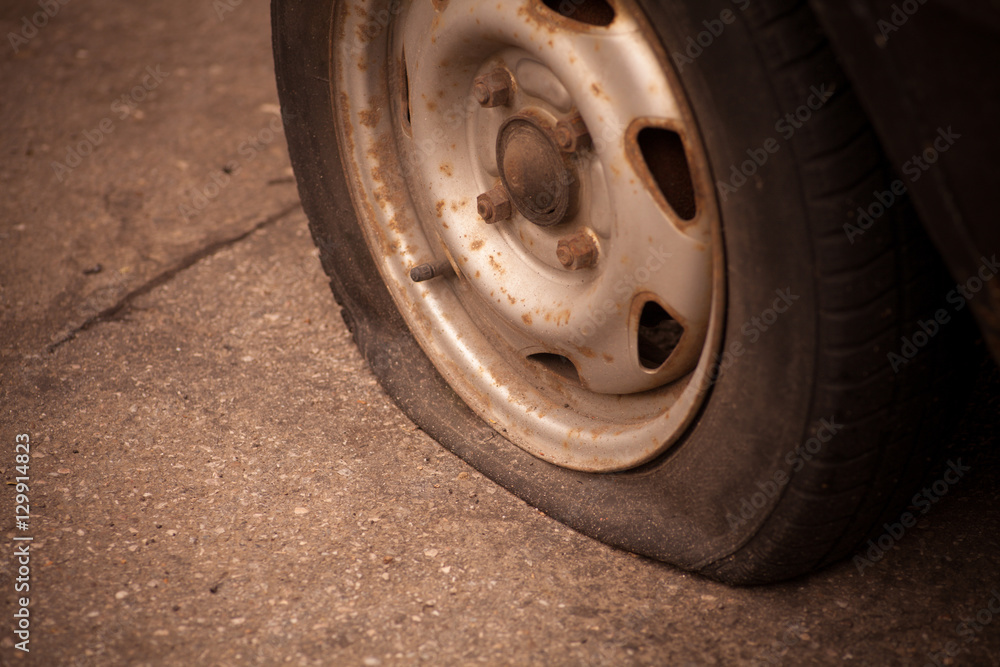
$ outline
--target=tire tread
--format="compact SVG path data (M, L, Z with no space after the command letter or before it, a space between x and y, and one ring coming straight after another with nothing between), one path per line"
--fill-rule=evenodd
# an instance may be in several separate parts
M802 167L802 193L811 214L808 222L815 242L816 278L820 297L818 365L811 413L802 438L805 442L820 419L831 418L843 428L789 479L773 511L737 551L705 567L702 572L733 584L753 584L791 578L844 557L885 515L896 509L900 497L925 470L924 447L932 437L923 426L936 418L926 409L941 345L933 345L895 374L887 362L887 353L924 312L943 275L907 201L903 197L853 243L843 227L859 207L867 207L875 192L887 190L894 176L870 124L843 75L829 69L836 59L826 39L816 40L819 27L808 4L761 0L746 18L760 45L758 55L771 73L779 108L793 105L817 74L828 77L837 92L789 142Z

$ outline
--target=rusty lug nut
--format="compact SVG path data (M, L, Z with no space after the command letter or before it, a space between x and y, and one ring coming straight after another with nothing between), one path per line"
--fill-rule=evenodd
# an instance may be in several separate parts
M591 144L591 138L583 119L579 112L574 112L569 118L559 121L555 128L555 137L560 149L566 152L574 152Z
M413 267L410 271L410 277L413 282L424 282L440 276L450 275L455 271L449 262L445 261L438 263L426 263Z
M596 242L592 236L585 231L582 231L563 239L558 242L556 251L557 257L562 266L570 270L586 269L593 267L597 260L598 250Z
M505 68L497 68L491 72L476 78L474 82L473 92L478 103L485 108L491 108L505 105L509 102L513 83L510 73Z
M508 219L512 214L512 206L508 194L502 184L498 184L491 190L478 196L477 201L477 210L482 219L489 224L493 224Z

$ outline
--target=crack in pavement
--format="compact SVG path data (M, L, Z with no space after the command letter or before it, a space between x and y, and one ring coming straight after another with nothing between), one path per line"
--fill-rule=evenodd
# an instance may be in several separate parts
M244 240L262 229L271 226L301 208L301 202L297 201L254 225L249 229L235 236L212 242L182 258L177 264L158 274L138 287L128 292L110 306L95 314L90 316L60 339L48 345L47 351L52 354L61 346L73 340L76 336L98 324L119 319L128 311L133 301L170 281L180 273L209 257Z

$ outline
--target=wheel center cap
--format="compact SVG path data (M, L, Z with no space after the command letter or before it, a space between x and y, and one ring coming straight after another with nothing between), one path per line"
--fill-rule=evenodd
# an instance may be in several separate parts
M540 226L551 226L563 221L569 214L572 208L577 181L568 161L557 145L551 128L544 121L529 113L509 117L501 126L497 139L497 163L501 180L515 207L527 219Z

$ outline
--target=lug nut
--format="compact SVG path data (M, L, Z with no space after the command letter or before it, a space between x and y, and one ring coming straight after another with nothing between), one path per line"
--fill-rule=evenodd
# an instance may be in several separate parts
M593 236L585 231L582 231L563 239L558 242L556 251L557 257L562 266L569 270L587 269L593 267L596 262L598 254L597 244Z
M575 111L569 118L559 121L555 128L555 135L556 141L560 148L565 152L573 152L591 145L591 138L583 119L579 112Z
M449 262L446 261L438 263L426 263L413 267L410 271L410 277L413 282L424 282L440 276L444 276L452 274L454 270Z
M477 210L482 219L489 224L493 224L508 219L512 214L512 209L511 202L507 193L502 184L498 184L491 190L478 196L477 201Z
M491 108L505 105L509 102L513 83L510 73L505 68L497 68L491 72L476 78L474 82L473 92L478 103L485 108Z

